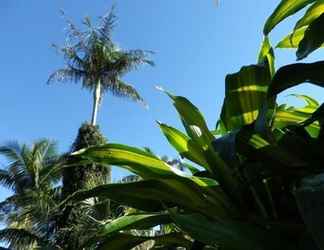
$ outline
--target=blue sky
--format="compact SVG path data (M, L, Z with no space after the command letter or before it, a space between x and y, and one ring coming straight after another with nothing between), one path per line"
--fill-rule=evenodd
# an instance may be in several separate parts
M169 146L156 125L155 120L159 120L181 128L181 125L169 99L153 87L159 85L174 93L188 97L203 113L210 127L213 128L219 115L224 94L224 81L226 74L238 71L241 66L255 63L262 36L262 29L265 19L280 1L274 0L261 1L257 0L221 0L217 7L215 0L116 0L116 13L119 19L113 38L120 47L130 49L138 48L156 51L152 58L156 64L155 68L145 67L126 76L125 80L135 85L150 107L148 110L135 103L109 95L105 96L99 115L99 123L102 131L110 141L142 147L149 146L159 155L177 156L175 151ZM92 95L78 85L67 84L45 85L49 74L64 65L62 59L51 47L52 43L63 44L66 24L59 14L59 9L64 9L67 16L79 24L82 17L91 16L94 20L111 8L112 1L96 0L88 1L72 0L66 1L0 0L0 26L1 32L0 49L1 53L0 62L0 110L2 118L0 124L0 142L15 140L29 144L36 139L45 137L57 140L61 152L67 151L72 143L81 123L90 119ZM274 44L291 29L293 24L291 18L275 30L270 36ZM305 85L289 92L308 94L323 101L323 90ZM295 61L294 50L285 51L277 50L277 66ZM316 52L307 61L313 61L319 58L322 52ZM124 173L115 169L113 178L118 179ZM9 193L1 189L0 201ZM293 100L280 98L285 101L294 102Z

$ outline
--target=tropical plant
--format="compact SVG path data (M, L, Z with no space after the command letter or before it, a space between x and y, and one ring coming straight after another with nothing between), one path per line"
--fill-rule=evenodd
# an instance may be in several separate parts
M152 61L147 58L150 52L141 50L123 50L113 43L112 38L112 32L116 22L116 18L113 7L108 14L100 18L100 24L94 27L88 17L82 21L85 26L85 30L80 30L69 20L67 20L68 28L67 39L67 43L62 47L55 46L63 55L66 62L66 67L55 72L48 78L48 83L55 81L81 83L83 87L89 90L93 93L93 107L91 120L91 124L86 123L81 126L76 139L72 147L72 152L85 147L102 145L107 141L101 134L98 126L96 126L98 110L102 99L105 92L109 91L113 94L120 97L128 97L135 101L143 102L142 98L136 90L136 89L122 80L122 76L144 64L154 65ZM68 196L79 190L110 182L110 171L108 166L104 167L98 164L85 164L75 167L63 168L62 189L62 198ZM84 206L84 204L78 203L66 209L57 218L56 229L58 237L55 241L65 249L78 248L78 240L79 234L74 232L80 230L68 225L74 225L79 226L79 218L87 217L89 206ZM110 205L107 199L102 200L94 199L93 207L101 211L94 216L92 211L95 220L101 220L110 218ZM83 211L87 214L82 215Z
M72 82L76 83L81 82L82 86L93 93L93 107L91 119L91 125L96 125L98 109L104 93L108 91L117 96L130 98L135 101L143 102L142 98L133 86L129 85L121 79L124 75L132 70L137 69L140 65L145 64L153 65L152 61L148 59L149 51L137 50L123 50L113 43L112 38L112 33L116 20L114 13L114 7L110 12L101 18L101 23L97 26L93 26L88 16L82 21L86 28L84 31L77 28L71 21L67 20L68 26L67 44L62 47L55 46L63 55L66 62L66 67L55 72L48 78L48 84L54 81L65 82Z
M292 34L279 43L278 47L297 47L297 59L301 60L320 47L324 42L321 30L323 26L324 14L323 1L309 0L305 1L282 0L265 24L264 31L265 36L256 65L245 66L238 72L227 76L225 98L220 118L215 131L210 131L200 111L186 98L168 93L183 122L186 133L163 123L158 124L167 139L182 157L192 162L188 167L192 174L176 169L150 152L125 145L111 144L79 150L73 154L74 160L84 162L116 165L127 169L141 177L139 182L101 185L89 190L79 191L67 198L59 207L94 197L108 198L141 211L126 215L110 222L102 227L89 243L100 249L130 249L149 240L155 240L152 249L160 249L161 245L191 249L202 249L206 248L240 250L245 249L320 249L324 247L321 235L315 229L316 220L313 216L311 223L301 203L299 189L303 178L323 172L323 155L321 151L323 144L323 108L313 99L304 95L295 95L306 102L306 106L301 108L292 107L276 104L276 97L283 91L304 82L309 82L324 87L323 62L290 64L275 70L274 51L270 43L269 34L273 28L287 17L308 6L306 13L297 23ZM148 229L158 225L174 225L179 231L152 237L137 236L128 231L134 229Z
M51 226L47 224L50 209L57 204L60 190L59 188L53 188L59 179L60 175L57 171L53 171L54 166L58 161L58 156L56 153L56 146L54 142L44 139L35 142L31 147L24 144L21 145L16 142L11 142L0 147L0 154L5 157L7 164L5 168L0 170L0 181L1 185L9 189L13 194L1 203L1 209L4 214L1 221L8 226L4 229L0 230L0 237L2 241L6 241L9 245L10 249L35 249L40 246L44 246L48 241L47 236Z

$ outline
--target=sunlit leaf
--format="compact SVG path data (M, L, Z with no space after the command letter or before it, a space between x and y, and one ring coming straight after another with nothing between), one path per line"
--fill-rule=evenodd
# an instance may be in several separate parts
M81 165L77 163L80 159L106 165L115 165L126 169L144 178L144 179L161 178L185 178L201 186L208 186L212 180L206 182L206 180L190 175L176 168L171 166L167 163L151 153L141 149L119 144L107 144L102 146L92 147L73 153L76 159L75 165ZM216 181L213 182L217 185Z
M190 240L185 239L181 233L173 233L169 234L152 237L139 236L135 236L130 234L118 234L114 236L109 237L102 242L97 249L100 250L130 250L139 245L147 241L154 240L156 246L157 245L176 246L180 246L190 248L191 244Z
M297 48L300 42L303 38L306 30L308 27L309 26L305 26L293 31L292 33L287 36L282 40L278 43L276 47L279 48Z
M267 20L264 27L263 33L266 35L271 32L272 29L278 24L286 18L294 14L309 4L315 1L316 0L281 0L280 4L279 4L271 15Z
M170 165L160 159L152 154L144 150L133 147L128 146L119 144L106 144L106 145L95 147L90 147L90 148L73 153L73 155L99 163L115 165L120 166L124 166L134 173L139 175L143 177L162 176L173 176L174 174Z
M226 197L219 194L215 194L215 198L217 198L217 203L206 197L206 192L200 187L186 178L178 179L166 179L164 178L159 180L147 180L130 183L101 185L89 190L81 191L75 193L67 199L64 203L71 201L80 201L95 197L102 197L113 200L121 204L136 208L144 211L153 212L163 210L163 204L166 204L170 206L179 206L193 211L197 211L208 216L220 218L226 218L231 211L224 206L227 204Z
M295 97L304 101L306 105L303 107L296 107L284 105L281 105L277 108L274 116L273 125L274 128L284 128L290 125L299 125L306 121L306 120L312 116L313 112L315 112L319 106L319 103L314 99L308 96L304 95L298 95L294 94ZM307 126L306 129L312 137L317 137L319 133L320 127L317 121Z
M295 30L304 26L306 26L313 22L316 19L323 13L324 13L324 1L322 0L317 0L313 5L309 7L304 16L296 23Z
M204 155L209 167L209 171L215 175L215 178L226 193L228 195L236 200L240 199L239 193L236 191L238 187L239 183L236 177L232 173L232 171L228 165L224 161L219 154L219 153L214 150L212 143L215 138L208 128L204 118L198 108L192 104L189 100L183 97L179 96L174 96L169 93L167 93L172 100L174 105L189 136L203 151Z
M207 168L209 168L208 164L205 159L203 152L190 138L180 131L172 127L162 123L158 123L163 133L166 137L170 144L178 151L181 156L186 158L198 164Z
M270 74L272 77L275 73L275 58L273 49L267 36L265 36L263 41L261 47L258 58L258 64L263 64L269 67Z
M138 229L138 230L145 229L149 229L157 225L161 225L171 223L172 221L169 215L167 214L132 214L130 215L126 215L118 218L105 224L104 227L99 233L100 236L107 236L111 234L117 233L123 230Z
M268 87L270 83L271 77L267 66L261 65L252 65L248 66L244 66L239 72L226 76L225 97L221 114L221 119L224 127L228 130L238 129L245 125L253 123L257 118L259 109L266 99Z

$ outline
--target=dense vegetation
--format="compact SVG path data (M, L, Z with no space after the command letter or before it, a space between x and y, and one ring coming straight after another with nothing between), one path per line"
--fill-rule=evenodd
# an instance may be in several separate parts
M322 234L324 225L316 213L316 200L323 194L314 192L320 186L324 160L322 150L324 145L323 106L309 96L295 95L306 102L305 106L300 108L277 104L276 99L281 92L304 82L324 86L324 62L296 63L275 68L275 51L270 42L270 32L286 18L305 8L306 12L297 22L291 34L278 43L277 48L297 48L297 60L301 60L322 46L324 38L321 32L324 26L324 0L282 0L266 22L264 28L264 38L256 63L242 67L238 72L227 75L225 80L226 88L221 115L214 130L209 129L200 111L186 97L176 96L162 89L170 98L181 119L185 133L165 123L157 123L166 138L183 159L180 168L175 166L176 161L167 161L158 157L150 150L107 142L96 125L96 116L103 91L107 90L119 95L141 100L136 90L120 80L125 73L141 64L152 64L144 51L123 51L115 47L110 37L114 18L113 12L102 18L102 23L97 27L93 27L88 19L84 20L88 31L80 32L70 21L71 35L70 43L61 49L67 61L67 67L54 73L49 79L79 82L93 92L94 100L91 124L82 124L70 153L60 156L56 154L52 143L45 140L37 142L31 146L12 144L1 147L0 152L9 159L8 168L0 171L0 180L3 185L12 189L15 194L0 204L6 215L2 218L8 227L0 231L0 238L7 241L10 249L95 249L124 250L136 248L149 249L190 249L261 250L274 249L309 250L324 249ZM121 183L110 183L109 172L112 165L127 169L137 176ZM309 184L315 189L309 197Z

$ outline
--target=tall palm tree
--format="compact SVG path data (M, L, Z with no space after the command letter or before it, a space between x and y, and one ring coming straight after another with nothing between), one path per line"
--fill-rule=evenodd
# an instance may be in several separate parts
M56 204L59 196L58 193L59 188L53 188L53 186L59 179L60 173L53 171L54 165L59 159L56 153L56 146L53 142L43 139L36 142L30 147L25 144L21 145L16 142L11 142L0 147L0 154L4 157L7 164L5 168L0 169L0 185L1 185L11 190L12 195L2 202L0 204L3 215L1 219L6 224L6 228L0 231L0 239L9 243L10 249L34 249L34 247L45 244L49 230L48 219L50 208Z
M133 86L129 85L121 79L125 74L143 64L153 65L152 61L148 59L148 51L138 50L125 50L121 49L114 44L112 40L112 31L115 26L116 18L114 14L114 7L108 14L100 18L101 20L99 26L93 26L89 18L85 18L83 23L86 27L85 31L78 29L71 21L67 20L68 28L67 43L62 47L55 46L63 55L66 62L65 68L56 71L48 78L48 84L55 81L64 82L72 82L76 83L81 82L82 86L93 93L93 107L91 119L91 124L96 126L98 110L104 93L108 91L117 96L122 97L127 97L135 101L143 102L142 98Z

